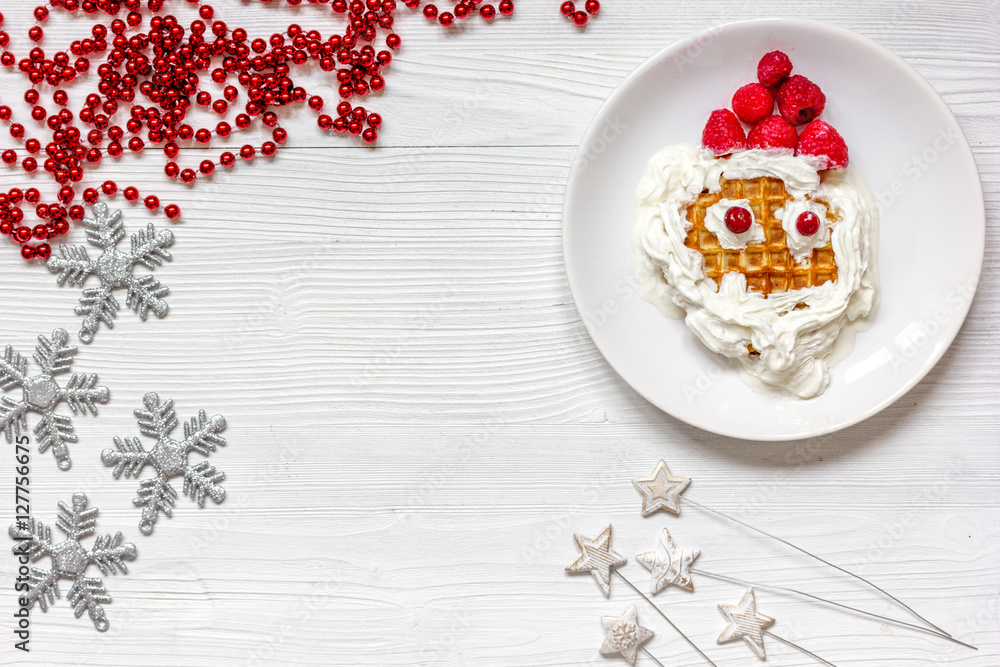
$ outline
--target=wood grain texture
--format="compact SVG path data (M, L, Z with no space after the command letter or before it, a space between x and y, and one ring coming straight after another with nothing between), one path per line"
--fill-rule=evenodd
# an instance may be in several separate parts
M600 616L636 604L642 621L658 633L647 647L667 665L685 667L703 664L642 600L616 580L606 601L589 578L563 574L574 554L571 536L614 524L615 548L631 560L621 572L645 591L648 579L633 555L651 548L659 527L669 527L681 546L701 548L703 569L801 589L908 621L909 617L857 581L696 508L642 520L631 478L648 474L659 457L695 480L688 495L868 577L980 651L970 652L930 637L762 590L757 599L780 633L840 665L995 667L1000 659L1000 355L1000 53L997 2L683 2L611 3L584 32L565 26L554 2L519 2L517 18L447 36L402 8L399 29L405 40L382 96L365 104L386 116L386 128L375 151L317 131L311 111L290 113L288 150L187 188L167 181L159 155L127 156L102 168L101 176L134 183L184 207L171 262L156 271L171 291L169 317L143 323L127 310L77 356L77 370L98 372L113 396L97 417L78 417L73 470L61 474L48 454L32 456L32 510L44 521L54 520L57 502L82 489L101 510L99 530L124 532L140 549L126 576L109 577L111 631L101 636L61 598L47 614L33 613L32 654L16 655L3 633L2 664L152 665L602 666ZM575 147L600 103L631 70L663 45L720 22L760 16L800 16L833 21L881 41L926 76L954 110L977 156L987 203L987 246L982 281L965 326L938 366L909 394L877 416L839 434L797 443L761 444L722 438L693 429L651 407L616 376L587 337L564 278L560 236L562 196ZM139 535L134 480L114 480L98 456L114 437L139 435L132 413L147 390L174 398L180 419L202 410L227 416L226 445L211 461L227 474L227 501L200 510L184 498L149 538ZM77 328L77 288L60 288L44 268L24 265L6 248L0 259L0 341L29 352L38 333ZM739 600L740 587L699 578L694 596L671 588L656 600L721 665L759 664L742 644L716 646L722 620L714 605ZM216 0L218 14L266 35L279 20L338 24L317 7L281 8ZM0 562L0 627L10 628L14 562ZM23 50L30 6L2 7L16 49ZM46 30L49 44L77 36L86 24L57 16ZM809 659L770 641L769 665L812 665ZM0 100L21 96L20 80L0 71ZM128 226L165 220L126 206ZM0 188L28 185L18 173L0 169ZM0 526L10 522L12 494L2 491ZM192 147L180 160L194 165L205 152Z

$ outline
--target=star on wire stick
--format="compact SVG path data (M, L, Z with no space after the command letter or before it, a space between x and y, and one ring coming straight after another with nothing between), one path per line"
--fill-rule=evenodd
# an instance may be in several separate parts
M602 622L607 633L606 639L600 649L602 655L620 655L627 660L630 664L635 665L640 646L654 636L654 632L638 624L636 608L632 605L621 617L609 616L602 617Z
M764 629L774 624L775 619L758 613L753 588L748 588L744 594L742 599L738 605L719 604L718 607L729 623L718 639L718 643L722 643L742 639L762 661L766 658L763 636Z
M612 527L609 523L593 540L579 534L574 534L574 538L581 552L580 556L571 564L565 568L568 573L590 572L606 597L610 597L610 585L612 568L626 564L626 559L610 549Z
M650 478L633 480L633 484L642 495L643 499L642 515L647 516L661 509L679 516L680 510L679 506L680 496L692 482L690 478L673 476L664 461L660 460Z
M636 560L651 571L651 593L655 595L671 584L688 591L693 591L694 587L689 570L690 566L700 554L700 550L682 550L677 548L668 530L664 527L653 551L637 554Z

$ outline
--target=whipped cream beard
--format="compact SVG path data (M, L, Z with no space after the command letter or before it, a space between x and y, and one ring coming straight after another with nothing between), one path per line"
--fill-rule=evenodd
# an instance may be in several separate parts
M636 193L637 210L633 234L637 275L643 297L669 316L683 316L687 325L709 349L739 361L746 371L769 387L802 399L816 397L828 388L830 377L828 358L844 325L871 313L877 288L875 242L878 220L877 207L865 183L849 171L820 173L806 161L790 154L751 149L722 160L696 146L678 145L663 149L651 158ZM768 296L747 289L745 276L737 272L726 272L719 285L705 274L702 254L684 245L691 224L686 218L686 209L705 190L718 193L722 176L728 180L770 177L782 180L790 199L776 217L781 218L789 250L798 262L817 248L832 243L839 278L833 282L786 292L773 292ZM745 248L755 227L737 236L724 227L725 212L730 206L746 204L741 200L721 200L706 213L706 225L718 215L725 232L719 234L720 246ZM821 221L820 230L810 237L800 235L794 225L799 215L807 210L816 213ZM827 206L837 221L829 223ZM760 355L750 355L748 344Z

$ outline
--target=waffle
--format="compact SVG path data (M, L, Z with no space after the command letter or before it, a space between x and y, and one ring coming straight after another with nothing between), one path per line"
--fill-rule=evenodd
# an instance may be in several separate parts
M812 254L800 263L795 262L788 249L781 223L773 214L791 199L780 179L763 177L753 179L720 179L721 189L715 193L704 192L687 208L687 220L693 224L685 240L685 246L700 252L704 258L705 274L719 284L726 272L739 272L745 276L748 290L763 293L765 297L772 293L792 291L823 284L837 279L837 266L831 244L813 250ZM765 242L750 244L744 249L726 249L721 246L716 235L705 228L705 211L722 199L748 199L756 222L762 225L765 233ZM836 221L835 217L828 208L829 220Z

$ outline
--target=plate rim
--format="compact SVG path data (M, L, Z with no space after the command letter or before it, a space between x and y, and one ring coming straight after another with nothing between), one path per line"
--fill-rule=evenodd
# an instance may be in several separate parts
M606 112L637 80L655 67L670 54L681 51L713 34L721 35L728 31L773 26L808 28L832 33L839 39L856 42L879 51L897 64L951 120L960 132L961 140L955 143L965 158L970 160L977 174L974 180L976 217L979 232L974 239L977 258L975 269L975 287L951 325L944 330L940 338L948 343L931 354L921 368L885 398L852 417L807 433L769 434L750 435L683 418L668 409L636 387L619 368L612 354L589 328L583 327L605 360L622 380L645 400L672 418L710 433L734 439L761 442L793 441L818 437L846 429L872 417L898 401L924 379L950 349L967 318L978 290L985 258L985 235L986 229L985 202L979 165L965 132L954 113L941 95L920 72L904 59L874 39L830 22L811 19L785 18L759 18L722 23L684 36L656 52L631 71L608 96L597 111L583 134L572 159L562 204L561 242L564 268L575 307L582 324L584 319L579 293L581 288L575 284L574 260L568 249L570 218L568 214L571 202L577 194L577 166L602 126Z

